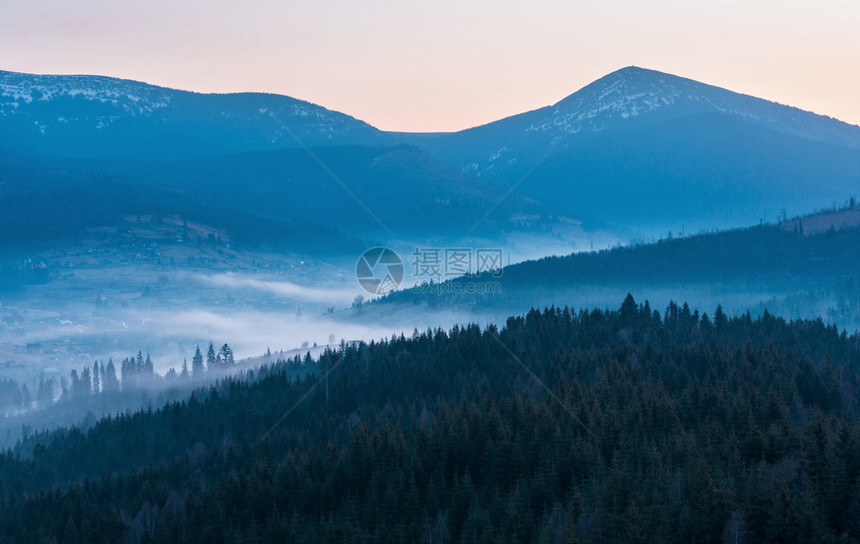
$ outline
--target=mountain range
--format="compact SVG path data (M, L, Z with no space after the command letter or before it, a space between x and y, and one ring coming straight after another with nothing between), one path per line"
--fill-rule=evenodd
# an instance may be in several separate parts
M748 225L777 215L807 213L860 193L860 127L829 118L657 71L629 67L611 73L550 106L463 131L451 133L386 133L350 116L290 97L259 93L203 94L168 89L131 81L95 76L50 76L0 72L0 136L5 160L35 161L44 166L138 178L143 184L166 183L184 190L203 191L247 208L256 204L281 217L324 222L334 216L346 230L387 236L379 223L409 223L425 235L442 230L466 232L492 209L495 229L503 229L523 213L585 220L592 228L608 225L650 235L672 229L698 230ZM288 205L277 207L271 197L292 197ZM323 178L333 191L319 191Z
M0 464L0 543L172 542L216 544L238 542L860 542L860 331L860 287L860 172L860 127L659 72L626 67L550 106L453 134L386 133L344 114L287 97L261 94L203 95L103 77L0 74ZM415 285L382 245L395 251L441 283ZM356 279L402 289L366 301ZM524 245L541 258L509 263ZM593 250L570 253L583 236ZM847 204L802 216L833 201Z

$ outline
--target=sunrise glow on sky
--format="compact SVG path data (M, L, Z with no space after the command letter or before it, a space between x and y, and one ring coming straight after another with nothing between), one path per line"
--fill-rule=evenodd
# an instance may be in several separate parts
M351 115L385 130L442 131L463 129L556 102L590 82L621 67L635 65L671 73L833 117L857 125L860 121L860 4L855 0L824 0L818 3L774 0L685 2L678 0L643 2L616 0L590 4L556 1L401 2L373 0L363 2L250 0L241 3L218 0L123 2L112 0L4 2L0 22L0 69L35 73L108 75L199 92L264 91L304 99Z

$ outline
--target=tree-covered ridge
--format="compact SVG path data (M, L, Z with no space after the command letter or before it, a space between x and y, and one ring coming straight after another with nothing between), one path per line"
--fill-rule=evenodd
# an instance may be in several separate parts
M108 361L95 361L92 366L84 365L80 371L72 369L68 376L61 376L57 380L53 375L41 376L38 383L36 398L32 397L26 384L0 377L0 408L20 415L30 411L70 407L75 411L86 410L106 413L128 409L128 399L132 396L151 403L150 393L161 399L166 391L168 398L176 396L170 393L182 391L188 393L196 387L215 381L234 371L235 360L232 348L226 342L217 351L210 341L205 360L198 345L190 368L185 360L179 370L171 366L163 375L156 373L149 353L145 357L139 350L136 356L126 357L117 365L110 357ZM47 417L56 417L56 413Z
M552 256L507 266L502 270L448 280L460 284L478 281L492 281L501 283L502 294L521 295L523 291L566 288L582 285L608 285L694 283L710 283L746 281L768 282L790 285L806 285L810 282L857 277L860 270L860 228L832 229L821 235L805 236L801 229L787 230L778 225L767 224L754 227L672 238L668 237L652 243L641 243L597 251L574 253L563 256ZM427 290L420 295L407 289L388 294L388 301L439 301L438 291ZM442 291L452 301L466 290L447 288ZM481 300L491 304L497 295L493 293ZM470 291L467 298L474 298Z
M652 243L642 243L602 250L547 257L506 266L502 269L393 292L373 304L425 304L431 307L450 307L480 311L493 307L511 314L539 301L546 305L559 300L582 300L594 305L609 306L608 297L623 296L624 290L640 290L655 296L661 291L696 299L698 304L712 306L734 295L745 298L739 309L762 311L764 306L784 317L805 318L821 315L852 331L860 326L860 228L855 224L829 228L815 234L805 233L803 224L816 221L825 214L747 228L681 237L668 237ZM830 212L860 211L853 198L847 207Z
M54 372L43 373L30 389L27 384L8 379L0 379L0 416L3 427L0 431L0 452L24 439L25 447L19 451L27 457L43 437L50 436L51 431L74 425L85 431L104 417L120 413L131 413L186 399L197 389L208 387L226 376L234 376L246 369L236 364L232 348L226 343L217 348L210 342L208 349L201 350L198 346L192 359L161 373L155 371L155 365L149 354L138 353L115 363L112 358L74 369L64 376ZM267 361L284 362L269 355Z
M192 194L170 187L143 183L129 176L87 172L78 165L66 167L0 156L0 202L5 212L0 218L0 250L28 254L44 246L50 247L60 241L71 242L93 227L122 225L123 216L153 216L160 221L162 217L176 216L226 231L234 242L244 247L267 245L279 250L303 251L315 255L337 251L349 253L363 251L364 244L334 229L311 222L296 221L289 218L264 214L250 207L242 208L228 200L217 198L202 190ZM0 269L0 281L16 280L20 283L28 283L26 277L19 278L20 272L5 266ZM191 233L185 232L189 242Z
M720 309L711 317L672 303L662 315L628 297L618 311L551 309L509 319L504 328L469 326L327 351L318 363L294 359L197 391L188 401L101 421L85 433L74 428L39 437L0 458L0 540L15 542L726 542L859 541L860 535L860 339L817 321L786 322L773 316L728 318Z

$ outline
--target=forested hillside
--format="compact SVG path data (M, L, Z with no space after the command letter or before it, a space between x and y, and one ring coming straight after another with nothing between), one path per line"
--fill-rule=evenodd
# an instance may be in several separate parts
M502 329L465 326L328 351L318 362L292 360L198 391L186 402L105 420L86 431L71 429L36 436L0 457L0 542L434 542L857 542L860 536L860 339L817 321L787 322L771 316L728 318L719 308L711 317L672 303L663 314L628 297L618 311L551 309L509 319Z
M382 309L388 304L426 305L432 308L499 309L507 313L522 311L535 304L548 305L562 301L573 301L581 305L607 306L627 290L693 300L700 305L728 304L731 296L734 308L744 310L766 307L788 318L826 316L831 322L854 331L860 325L860 227L843 219L842 215L851 212L853 220L860 211L852 200L849 206L831 213L823 213L780 223L688 236L668 236L657 241L603 250L548 257L507 266L500 270L451 279L443 283L392 292L377 305ZM831 216L836 223L824 228ZM492 284L494 288L475 289Z
M677 282L766 281L805 284L811 279L826 278L843 278L860 273L860 228L831 229L817 236L805 236L802 230L783 230L777 225L767 224L755 227L675 238L670 237L651 243L643 243L597 251L575 253L563 256L552 256L505 267L501 273L489 272L477 277L466 276L451 281L463 284L479 279L499 281L508 295L537 288L563 288L583 284L620 285ZM409 290L392 293L390 300L416 299Z
M168 186L160 187L144 184L131 177L115 174L93 174L73 169L47 167L33 161L17 161L0 158L0 205L4 210L0 223L0 235L3 250L33 250L46 246L57 245L58 240L68 242L86 228L117 224L122 217L143 215L166 216L174 215L227 230L234 240L246 246L264 244L314 255L360 251L365 245L356 239L325 226L273 215L238 206L233 201L208 195L203 191L193 194Z
M384 230L377 220L396 233L435 235L467 232L482 213L501 201L498 212L487 219L494 228L512 228L510 216L516 214L550 215L554 209L513 193L502 199L507 189L502 185L467 174L411 146L347 146L261 151L182 161L118 161L71 160L52 163L87 171L107 172L134 180L144 186L159 189L171 189L214 202L228 202L233 207L247 212L300 222L319 224L353 234Z

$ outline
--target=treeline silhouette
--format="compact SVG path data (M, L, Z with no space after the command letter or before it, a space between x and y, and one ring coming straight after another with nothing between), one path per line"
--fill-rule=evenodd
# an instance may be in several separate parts
M0 457L0 540L11 542L201 542L490 542L858 542L860 535L860 340L818 320L788 322L770 315L728 317L719 306L712 316L672 303L663 314L628 297L617 311L551 308L508 319L503 329L470 325L326 351L318 361L294 358L197 390L187 401L101 420L85 432L75 427L34 436Z
M115 409L126 409L122 399L137 393L158 392L172 386L187 384L193 387L200 385L200 381L206 379L213 381L232 371L235 364L232 348L226 343L218 350L210 342L205 359L198 345L192 360L191 369L185 360L178 372L173 366L162 375L156 373L151 358L139 351L136 356L125 357L118 366L110 359L106 362L95 361L92 366L86 365L79 370L73 368L67 376L43 375L39 378L36 397L32 396L26 384L0 377L0 409L6 411L25 412L35 409L43 409L71 402L84 409L112 403Z

